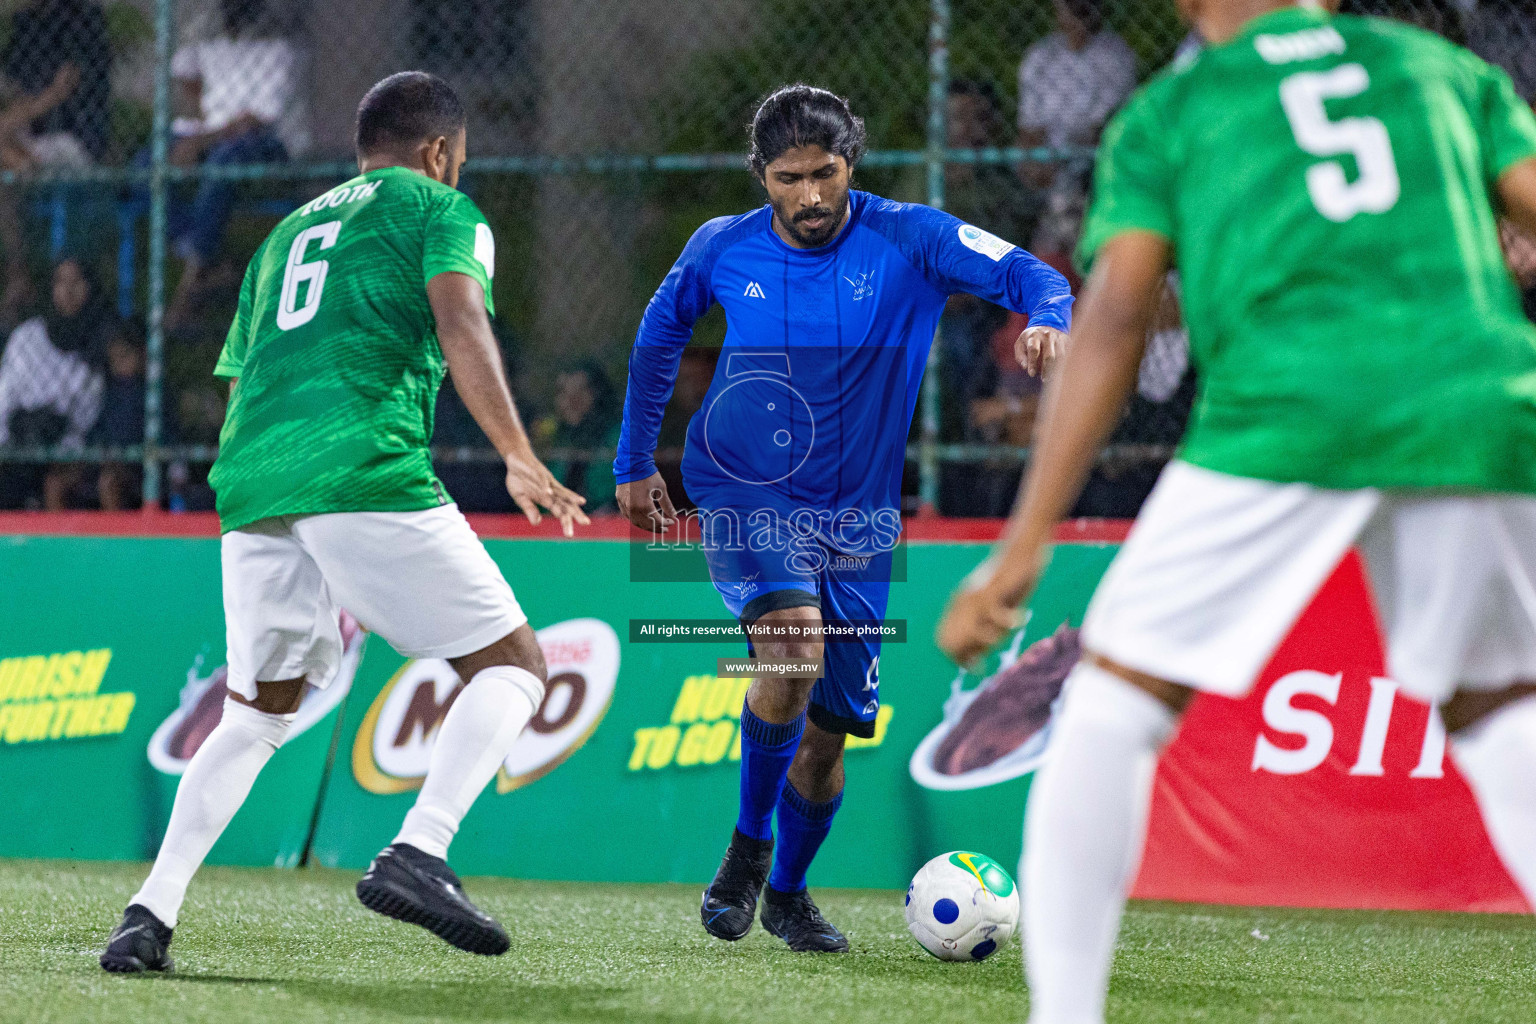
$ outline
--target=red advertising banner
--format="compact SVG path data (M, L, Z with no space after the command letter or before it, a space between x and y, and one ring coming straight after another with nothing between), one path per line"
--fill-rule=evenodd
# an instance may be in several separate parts
M1353 554L1342 563L1275 654L1249 697L1238 701L1202 695L1195 700L1158 767L1146 854L1132 895L1143 898L1232 904L1529 913L1531 909L1493 851L1468 787L1456 770L1439 718L1385 677L1381 644L1361 563Z

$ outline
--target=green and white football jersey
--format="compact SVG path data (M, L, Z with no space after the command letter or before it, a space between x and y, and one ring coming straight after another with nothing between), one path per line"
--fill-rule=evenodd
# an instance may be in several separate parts
M1497 240L1495 181L1511 165L1536 155L1536 119L1502 72L1434 35L1396 23L1287 8L1252 21L1238 37L1162 74L1138 92L1107 129L1079 256L1085 267L1110 238L1129 229L1156 232L1171 240L1201 389L1180 458L1228 474L1336 488L1431 488L1536 493L1536 329L1525 319Z
M482 283L490 311L494 250L491 230L475 204L464 194L403 167L372 170L318 197L280 222L247 267L236 316L214 373L237 381L220 438L220 453L210 475L224 532L270 516L348 511L415 511L449 502L433 471L428 450L437 393L446 372L425 285L440 272L466 273Z

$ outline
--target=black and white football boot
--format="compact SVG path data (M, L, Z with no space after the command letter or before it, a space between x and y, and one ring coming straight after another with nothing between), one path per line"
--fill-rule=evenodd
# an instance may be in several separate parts
M713 880L702 894L701 917L704 928L713 936L728 941L739 940L749 933L756 915L758 897L765 884L772 861L774 842L772 838L760 840L749 837L734 829L731 841Z
M380 914L425 928L457 948L480 955L502 955L510 948L509 936L500 923L474 905L465 894L460 880L445 861L407 844L397 843L384 849L374 860L356 887L357 896L364 906Z
M768 885L763 894L761 921L765 930L785 941L791 950L806 952L842 952L848 950L849 943L839 930L824 918L807 890L791 893L782 893Z
M110 934L106 948L100 956L100 966L106 971L116 973L141 973L147 971L169 972L175 967L167 952L174 931L148 909L138 904L132 904L126 908L122 921Z

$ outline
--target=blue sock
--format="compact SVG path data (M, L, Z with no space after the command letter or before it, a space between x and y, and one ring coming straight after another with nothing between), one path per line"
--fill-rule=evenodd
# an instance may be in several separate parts
M780 724L769 723L756 716L744 702L741 719L740 809L736 828L749 837L762 840L773 838L772 817L804 730L805 718L803 714L788 723Z
M827 801L818 803L807 800L789 783L783 787L777 809L778 837L773 866L768 883L776 891L790 893L806 889L806 874L810 864L829 832L834 817L842 802L842 792Z

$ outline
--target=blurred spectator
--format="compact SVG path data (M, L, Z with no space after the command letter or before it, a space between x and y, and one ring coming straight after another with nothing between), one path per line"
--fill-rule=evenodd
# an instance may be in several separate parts
M431 441L434 452L456 449L470 454L489 455L491 460L458 461L440 457L434 457L434 471L449 494L463 512L472 513L521 514L505 488L505 467L495 454L481 429L465 406L451 380L446 380L437 395ZM518 355L526 348L511 333L503 319L497 319L491 324L501 352L508 382L521 415L528 424L538 421L529 399Z
M35 122L59 108L72 94L79 84L79 72L74 64L61 64L49 84L35 95L11 88L0 101L0 169L23 172L51 166L81 166L90 162L78 140L66 132L55 132L45 136L32 135ZM27 264L26 243L17 188L0 185L0 243L5 249L5 279L3 295L0 299L0 323L11 328L20 319L21 311L32 303L34 294Z
M55 111L78 89L80 74L76 64L62 64L47 87L35 94L20 94L0 109L0 161L7 170L26 171L52 167L84 167L91 163L90 156L75 136L67 132L54 132L44 135L33 135L32 126L51 111Z
M107 150L110 113L110 51L103 9L88 0L35 0L19 7L10 18L0 65L5 80L0 85L0 168L13 171L85 166L103 158ZM14 188L0 188L0 244L5 250L5 283L0 299L0 324L12 327L35 298L27 268L21 211Z
M1143 399L1155 404L1170 401L1182 382L1189 368L1189 342L1187 326L1183 323L1177 272L1171 272L1165 282L1158 311L1151 324L1138 375L1137 392Z
M1105 24L1098 0L1054 0L1057 30L1030 46L1019 67L1018 139L1020 147L1094 147L1105 124L1134 89L1136 82L1136 57L1125 41ZM1066 161L1026 161L1020 172L1033 187L1082 192L1091 161L1086 158Z
M12 332L0 360L0 445L57 445L65 449L80 449L100 414L103 398L105 353L113 322L109 306L85 264L74 258L65 258L54 269L50 312L25 321ZM77 462L50 466L43 474L43 506L50 510L62 509L64 496L79 476Z
M26 96L36 98L60 87L60 74L67 69L72 84L34 115L26 133L31 137L35 162L45 165L89 163L102 160L108 151L111 99L111 59L105 14L99 5L85 0L34 0L14 13L3 57L4 77Z
M175 55L172 67L179 107L187 113L175 120L171 161L178 166L283 162L307 149L309 142L305 111L298 95L302 74L301 51L270 15L264 0L221 0L223 32L216 37L182 47ZM191 208L174 228L176 254L184 261L183 272L165 314L168 329L183 328L203 283L203 275L215 258L235 202L236 186L233 181L203 178Z
M1340 7L1341 13L1382 17L1411 24L1440 35L1459 45L1467 43L1461 11L1449 0L1344 0Z
M145 407L145 349L142 331L137 325L121 322L110 337L106 349L106 375L100 414L91 438L95 443L109 447L124 447L142 444L144 437ZM97 480L98 501L103 511L115 511L138 506L141 470L138 465L108 459L100 467Z
M1467 43L1471 49L1486 60L1501 67L1511 75L1518 94L1528 102L1536 102L1536 0L1480 0L1465 17Z
M1189 362L1187 330L1183 324L1177 275L1168 275L1159 307L1149 327L1147 345L1138 376L1137 387L1111 436L1103 457L1097 462L1071 515L1082 517L1132 518L1138 513L1174 447L1182 437L1195 396L1195 376Z
M950 163L945 167L945 207L959 218L1023 246L1030 241L1040 209L1041 194L1025 187L1012 170L996 164ZM1007 318L1007 312L974 296L959 293L948 301L941 323L941 376L946 392L943 435L952 439L962 431L967 409L991 357L990 338ZM957 149L979 149L1003 145L1004 120L1000 113L997 93L989 81L957 80L949 85L947 114L948 146Z
M957 294L947 301L940 323L940 378L944 391L942 437L952 439L969 430L969 409L973 400L991 385L993 364L991 338L1009 319L1007 311L972 295Z
M596 361L586 360L560 373L557 378L556 415L539 424L536 433L551 450L546 463L558 480L587 499L584 509L588 514L613 511L615 488L612 461L619 438L622 409L621 400L607 374Z
M949 163L945 167L945 208L960 218L1017 244L1026 244L1032 234L1040 203L1039 195L1023 186L1015 174L999 164ZM947 104L947 144L952 149L984 149L1006 144L998 94L991 82L961 79L950 82Z
M1014 343L1026 322L1022 319L1005 318L988 336L985 361L979 366L967 394L966 440L972 443L1027 447L1031 442L1041 391L1040 379L1029 376L1015 358ZM967 495L961 504L945 510L951 514L997 517L1009 514L1017 491L1022 470L1016 458L1007 456L971 465L963 475Z
M202 378L169 392L170 398L164 405L168 413L164 427L163 439L172 444L210 448L217 445L226 414L229 391L225 383ZM214 511L214 493L206 481L211 462L178 459L165 464L165 508L172 513Z

